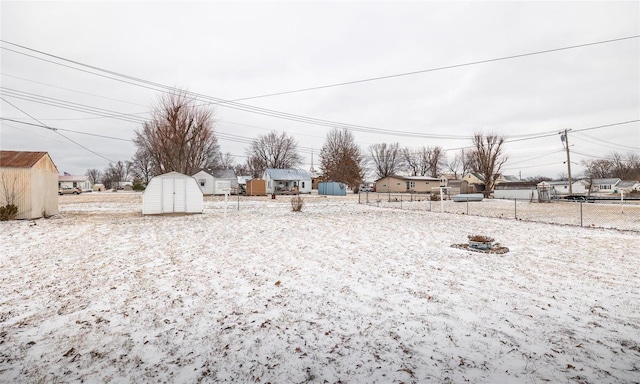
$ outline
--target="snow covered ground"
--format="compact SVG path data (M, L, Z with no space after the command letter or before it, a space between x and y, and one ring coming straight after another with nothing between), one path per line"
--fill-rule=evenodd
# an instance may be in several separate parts
M126 382L385 383L640 383L640 237L637 233L434 212L391 209L357 204L357 197L331 198L308 196L303 212L293 213L288 198L242 198L239 211L234 197L227 204L226 220L223 198L207 198L203 215L142 217L140 193L95 193L60 197L61 215L47 220L0 222L0 383ZM450 247L473 234L489 235L511 250L504 255L482 254Z

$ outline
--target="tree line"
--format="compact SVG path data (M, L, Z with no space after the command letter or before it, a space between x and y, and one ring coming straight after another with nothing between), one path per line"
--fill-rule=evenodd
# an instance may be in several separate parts
M133 181L134 187L144 188L152 177L172 171L193 175L201 169L233 169L239 175L261 176L266 168L299 168L302 162L296 138L286 133L274 131L259 136L252 140L246 150L247 161L241 164L234 163L234 155L222 153L215 132L215 122L213 110L206 105L201 105L185 91L175 90L174 92L161 94L152 109L151 118L135 131L134 143L137 149L132 159L109 164L105 170L89 169L86 173L92 183L103 183L107 189L117 188L122 181ZM486 190L491 191L508 158L504 153L505 136L475 133L469 148L459 150L455 155L448 158L443 148L439 146L425 146L418 148L403 148L397 143L384 143L374 144L365 149L359 148L351 131L335 128L328 133L319 154L323 180L343 182L356 191L363 182L366 174L371 173L377 178L400 174L435 177L445 172L453 174L457 178L471 171L476 172L484 178ZM619 175L640 177L637 157L623 158L615 153L611 161L599 160L586 164L590 175Z

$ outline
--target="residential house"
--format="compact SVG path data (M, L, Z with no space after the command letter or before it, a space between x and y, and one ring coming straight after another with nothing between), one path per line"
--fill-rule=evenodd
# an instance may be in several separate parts
M223 195L228 192L233 191L237 191L238 185L238 179L235 173L232 169L203 169L192 176L197 180L197 182L204 195Z
M308 171L300 169L277 169L269 168L264 171L263 178L266 183L266 190L267 194L294 193L311 193L312 189L312 174Z
M447 187L447 182L446 178L436 178L425 176L408 176L392 175L376 180L376 192L405 193L429 193L438 191L441 186Z
M632 180L626 181L624 180L619 182L616 186L619 192L624 191L624 193L629 193L637 191L640 191L640 182L636 180Z
M58 214L58 190L57 186L58 176L58 170L47 152L2 151L0 153L0 205L14 204L18 209L17 219L32 219Z
M622 180L618 178L604 178L602 179L593 179L591 182L591 186L590 191L594 193L605 194L618 193L617 186Z
M72 175L66 173L63 175L58 175L58 188L67 187L78 188L84 192L93 190L93 185L90 180L88 176L84 176Z

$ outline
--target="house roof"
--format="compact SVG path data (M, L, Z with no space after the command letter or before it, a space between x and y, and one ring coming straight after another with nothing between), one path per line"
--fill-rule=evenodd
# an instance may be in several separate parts
M621 179L617 178L604 178L602 179L595 179L593 180L593 184L608 185L615 185L621 181Z
M435 178L427 176L412 176L392 175L387 176L387 177L400 179L401 180L425 181L440 181L440 178ZM376 181L376 182L380 180L384 179L384 177L377 180Z
M276 169L268 168L264 171L270 176L271 179L276 180L293 181L297 180L312 179L311 173L305 170L301 169Z
M75 182L79 181L83 182L85 181L89 181L89 177L87 176L64 175L59 175L58 177L58 181L61 182Z
M215 178L222 179L236 179L237 177L233 169L200 169L199 173L200 172L204 172L210 175Z
M38 152L16 151L6 151L2 150L0 153L0 167L19 168L30 168L34 166L43 156L47 155L47 152Z
M503 179L507 182L515 183L516 182L522 182L522 181L518 176L510 175L503 175Z
M623 180L618 183L617 186L622 188L629 187L634 187L636 184L640 184L637 180Z

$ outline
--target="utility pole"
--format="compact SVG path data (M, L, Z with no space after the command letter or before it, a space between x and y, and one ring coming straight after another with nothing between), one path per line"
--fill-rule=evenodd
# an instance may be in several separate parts
M566 151L567 157L567 161L566 161L568 169L569 196L570 195L572 194L572 186L571 167L570 154L568 136L568 131L570 131L566 129L562 132L560 132L561 136L561 141L564 143Z

